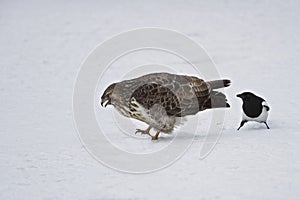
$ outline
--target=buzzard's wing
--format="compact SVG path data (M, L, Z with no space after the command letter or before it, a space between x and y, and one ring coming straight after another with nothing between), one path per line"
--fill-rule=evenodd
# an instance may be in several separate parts
M134 97L137 102L146 109L148 110L152 108L155 104L158 104L163 107L168 115L176 115L180 114L181 110L179 106L179 101L176 95L167 87L160 85L156 83L148 83L150 84L145 84L137 88L133 93L131 97L132 98ZM128 106L131 107L131 105Z
M195 77L183 76L178 76L174 77L168 77L169 82L158 82L160 81L145 84L137 88L133 93L131 97L134 97L138 103L147 109L151 109L152 105L158 104L163 107L168 115L173 116L180 117L195 114L201 110L205 110L207 103L206 103L209 99L210 89L209 85L201 79Z
M208 104L210 100L211 88L209 84L202 79L196 78L198 77L189 76L185 76L185 78L188 82L188 86L190 86L189 90L186 86L185 93L187 94L183 102L187 101L187 100L191 98L191 96L195 96L197 98L193 98L193 101L189 103L189 105L185 104L184 102L183 105L187 108L185 115L188 115L195 114L199 111L206 110L204 109L210 108ZM191 105L193 106L188 106Z

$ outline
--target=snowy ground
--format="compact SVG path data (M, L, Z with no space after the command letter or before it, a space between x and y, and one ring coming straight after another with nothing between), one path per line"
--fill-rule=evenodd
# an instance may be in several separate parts
M298 199L300 195L300 138L298 128L300 124L299 84L300 18L300 3L296 1L187 1L183 3L172 1L135 1L128 3L121 1L26 1L17 1L1 0L0 5L0 90L1 96L0 117L0 199L242 199ZM233 83L226 91L232 108L226 111L225 125L221 138L212 153L204 160L198 160L202 132L183 157L171 166L154 173L139 175L126 174L114 171L100 164L87 153L80 141L74 127L72 112L72 99L73 85L81 64L88 54L96 45L115 34L130 29L145 26L152 26L173 29L185 34L204 46L216 63L221 76L232 79ZM267 99L271 107L270 124L271 130L265 130L264 126L259 124L247 124L238 134L236 130L240 119L240 102L234 94L248 89L260 94ZM149 141L149 145L154 148L156 144ZM134 142L141 141L130 138Z

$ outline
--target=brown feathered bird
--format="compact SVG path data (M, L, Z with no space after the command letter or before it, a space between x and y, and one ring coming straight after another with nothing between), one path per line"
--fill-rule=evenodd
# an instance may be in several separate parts
M101 106L113 105L122 115L139 120L148 124L150 126L145 130L137 129L136 133L146 134L151 136L152 140L157 140L160 132L169 133L173 131L177 119L189 115L193 115L200 111L213 108L230 107L224 94L214 90L225 87L230 86L230 80L218 80L205 82L204 80L193 76L180 75L165 73L152 73L140 77L111 84L104 92L101 98ZM150 131L153 127L157 132L154 136L150 135Z

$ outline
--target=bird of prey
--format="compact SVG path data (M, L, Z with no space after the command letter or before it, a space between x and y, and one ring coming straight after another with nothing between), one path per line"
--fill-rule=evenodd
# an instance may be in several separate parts
M242 120L238 129L236 130L239 130L246 122L251 121L255 121L260 123L264 123L266 125L267 129L270 129L267 123L268 114L270 109L270 108L267 103L264 99L250 92L243 92L245 93L238 94L237 97L241 98L243 102L242 108L243 112Z
M192 76L171 74L169 73L152 73L140 77L111 84L107 88L104 92L101 98L101 106L113 105L118 112L127 117L136 119L146 123L150 126L145 130L137 129L136 133L146 134L151 136L152 140L157 140L160 132L171 133L177 124L176 121L180 118L190 115L195 115L197 112L213 108L230 107L224 94L214 90L225 87L230 86L230 80L221 80L209 81L207 82L199 78ZM151 128L157 131L153 137L150 133Z

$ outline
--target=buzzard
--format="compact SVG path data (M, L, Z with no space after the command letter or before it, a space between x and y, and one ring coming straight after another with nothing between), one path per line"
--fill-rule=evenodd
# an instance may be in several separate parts
M225 87L230 86L230 80L223 80L205 81L202 79L192 76L171 74L169 73L152 73L140 77L111 84L107 88L104 92L101 98L101 105L105 107L108 105L112 105L123 115L127 117L136 119L146 123L150 126L145 130L137 129L136 133L146 134L151 136L152 140L157 140L160 132L171 133L176 125L177 120L188 115L194 115L200 111L213 108L230 107L224 94L214 90ZM157 131L153 137L150 133L151 128Z

